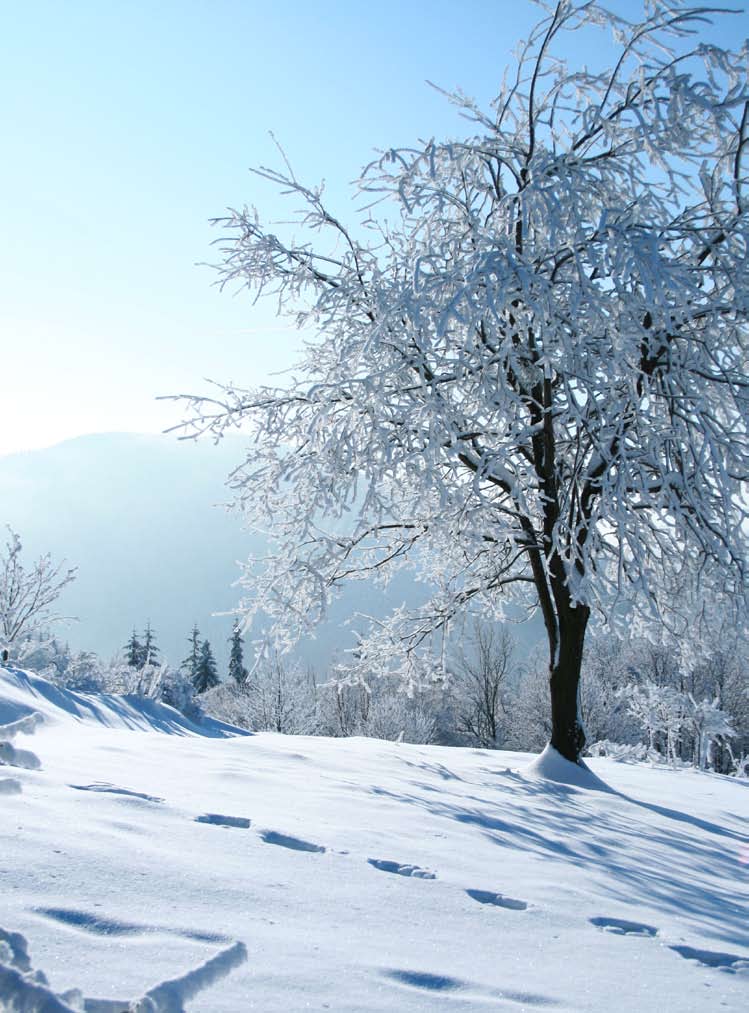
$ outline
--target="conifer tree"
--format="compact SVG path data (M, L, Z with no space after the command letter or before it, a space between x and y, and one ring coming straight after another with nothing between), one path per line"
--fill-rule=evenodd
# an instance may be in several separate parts
M231 637L229 638L231 646L228 672L230 679L234 679L237 685L242 685L247 681L248 671L243 663L243 641L240 630L239 625L235 624L232 631Z
M131 636L125 647L125 659L128 666L138 669L142 668L143 650L143 646L138 639L135 629L133 629Z
M200 648L200 654L195 677L193 681L196 692L201 694L214 687L219 683L215 660L208 640L204 640Z
M155 634L151 627L150 621L148 621L144 633L144 641L142 646L141 663L138 667L141 668L148 664L154 665L158 664L158 658L159 650L155 643Z
M181 669L195 686L198 667L200 659L200 635L198 627L195 623L191 635L187 638L190 645L190 652L186 658L181 662Z

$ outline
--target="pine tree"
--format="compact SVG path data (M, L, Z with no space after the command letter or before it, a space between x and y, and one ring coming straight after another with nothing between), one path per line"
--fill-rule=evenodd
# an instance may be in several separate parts
M243 663L243 641L241 635L239 626L235 624L229 639L231 647L228 672L230 679L234 679L237 685L242 685L247 681L248 672Z
M201 694L219 684L215 660L209 642L205 639L200 648L200 655L194 680L193 680L196 693Z
M125 647L125 659L128 666L138 669L142 668L143 658L143 646L138 639L135 629L133 629L131 636Z
M191 634L188 638L191 648L190 652L187 657L183 660L180 666L186 677L196 684L197 671L200 659L200 634L197 626L195 623Z
M149 620L146 626L144 633L144 641L142 647L141 661L140 668L144 667L146 663L157 666L159 650L155 643L155 635Z

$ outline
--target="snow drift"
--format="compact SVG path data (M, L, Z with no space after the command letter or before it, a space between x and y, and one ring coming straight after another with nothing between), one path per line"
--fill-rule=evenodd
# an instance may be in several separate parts
M24 792L0 795L0 924L6 931L0 979L0 1010L8 1010L21 978L74 1010L82 1004L86 1013L119 1013L127 1007L224 1013L332 1008L358 1013L550 1008L565 1013L627 1013L634 1008L671 1013L744 1010L749 1003L749 849L746 824L747 784L701 772L591 759L589 774L610 783L612 790L548 779L558 765L549 753L532 768L526 754L409 745L365 739L331 740L270 734L238 735L225 727L197 728L167 707L62 692L25 673L0 671L0 720L7 725L35 712L33 742L40 769L12 768ZM25 957L12 959L8 937L21 934ZM32 981L29 951L47 978Z

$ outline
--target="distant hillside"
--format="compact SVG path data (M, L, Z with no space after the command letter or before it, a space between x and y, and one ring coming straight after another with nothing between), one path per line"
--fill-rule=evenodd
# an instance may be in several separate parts
M224 479L241 458L243 443L238 436L217 444L179 441L165 436L125 434L98 434L74 439L50 448L0 457L1 522L11 524L22 536L26 560L46 551L79 567L79 575L60 601L64 612L81 620L59 630L74 647L91 649L107 658L125 643L134 625L139 630L148 619L154 626L163 655L176 664L188 653L187 636L194 622L212 642L222 669L226 661L231 618L211 615L235 607L241 591L232 585L240 573L236 563L263 549L262 543L243 529L241 517L218 505L229 498ZM349 635L341 624L356 609L382 610L386 602L381 591L359 581L341 600L333 621L302 649L305 659L324 668L332 652L349 645ZM394 581L387 598L393 605L414 594L406 577Z

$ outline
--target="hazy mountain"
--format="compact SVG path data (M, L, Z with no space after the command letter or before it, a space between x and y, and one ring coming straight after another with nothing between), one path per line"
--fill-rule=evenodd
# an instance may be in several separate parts
M79 619L59 632L75 647L91 649L107 657L124 645L133 627L139 630L150 619L163 655L176 664L188 653L187 637L194 622L213 644L222 672L227 658L231 618L212 615L235 607L241 590L231 585L240 574L236 562L263 548L261 540L244 530L240 516L219 505L229 499L224 479L241 458L243 443L237 436L218 443L182 441L163 436L124 434L97 434L68 441L50 448L0 457L1 520L20 532L27 562L44 551L79 567L77 580L67 588L60 603L65 613ZM357 608L382 608L383 592L358 582L336 607L336 618L302 652L314 664L324 666L333 651L351 643L341 622ZM395 581L389 599L400 602L408 592L408 580Z

